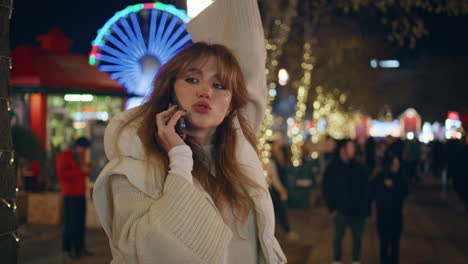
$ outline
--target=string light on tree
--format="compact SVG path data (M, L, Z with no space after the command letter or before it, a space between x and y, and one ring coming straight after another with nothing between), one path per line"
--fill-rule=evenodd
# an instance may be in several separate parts
M311 52L311 45L307 41L304 45L304 58L303 62L301 66L303 70L303 76L301 80L301 84L298 89L297 96L297 103L296 107L295 120L298 126L297 129L293 130L292 137L292 143L291 148L292 156L291 160L294 167L302 166L302 147L304 143L304 139L302 133L304 130L304 117L307 109L306 104L310 87L311 81L311 76L313 68Z
M313 103L314 112L312 116L316 133L312 135L312 140L315 144L319 141L320 135L327 133L337 139L341 139L350 136L356 125L359 121L361 116L359 112L347 111L344 110L345 106L344 105L347 101L347 96L345 93L341 93L339 89L335 88L330 92L325 92L323 87L320 86L316 87L317 97ZM326 124L326 129L324 130L319 129L319 124L322 119Z
M278 61L283 52L282 48L288 39L290 31L290 26L295 15L297 4L297 0L288 1L289 7L285 13L283 22L277 18L270 20L269 15L278 13L272 10L278 8L275 4L265 5L266 22L267 21L273 21L269 35L266 39L265 47L267 52L266 69L266 75L268 94L264 118L260 130L257 145L258 150L261 154L261 159L264 166L268 165L271 155L271 146L269 143L270 138L273 133L272 128L273 120L272 103L276 96L276 70L278 65Z

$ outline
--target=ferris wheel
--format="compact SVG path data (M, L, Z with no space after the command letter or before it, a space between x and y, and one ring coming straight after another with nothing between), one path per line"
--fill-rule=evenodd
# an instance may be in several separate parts
M127 93L142 96L130 98L127 102L126 109L140 104L151 89L153 79L158 69L182 49L192 43L191 37L186 28L186 24L190 19L185 12L172 6L158 2L132 5L114 14L98 32L96 39L92 41L92 49L89 55L89 64L97 66L100 71L108 72L111 79L115 79L127 89Z

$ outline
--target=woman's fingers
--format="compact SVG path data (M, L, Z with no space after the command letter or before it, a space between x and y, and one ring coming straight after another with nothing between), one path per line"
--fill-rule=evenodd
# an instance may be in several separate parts
M173 113L176 108L176 106L175 105L171 105L166 111L161 112L157 114L156 115L156 122L158 127L161 128L164 126L161 126L166 124L168 119L172 116Z
M175 127L178 120L188 112L181 110L177 110L174 105L173 107L169 107L169 109L165 111L160 113L155 116L157 128L157 136L166 150L168 151L174 147L174 146L183 145L186 143L184 141L185 137L184 135L180 136L176 133Z
M167 127L174 128L177 123L178 120L183 116L187 114L187 112L182 110L178 110L180 111L175 112L175 114L170 118L168 124L167 122Z
M173 113L176 109L176 107L177 106L173 105L171 106L166 110L157 114L157 116L159 115L164 120L169 118Z

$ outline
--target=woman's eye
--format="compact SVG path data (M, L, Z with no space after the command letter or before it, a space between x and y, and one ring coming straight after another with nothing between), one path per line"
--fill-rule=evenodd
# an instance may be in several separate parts
M184 80L188 83L195 84L199 83L199 80L195 78L187 78Z
M222 85L218 83L214 83L216 84L213 84L213 87L217 89L224 89L226 88Z

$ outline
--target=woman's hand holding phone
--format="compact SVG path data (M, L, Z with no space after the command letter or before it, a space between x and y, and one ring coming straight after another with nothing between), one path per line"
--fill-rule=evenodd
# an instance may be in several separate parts
M187 112L183 110L177 110L177 106L173 105L169 107L169 109L160 113L156 114L156 122L158 129L157 136L160 140L162 142L163 146L167 152L176 146L182 145L186 145L184 141L186 136L184 135L180 136L176 131L175 127L179 119L187 114Z

